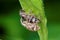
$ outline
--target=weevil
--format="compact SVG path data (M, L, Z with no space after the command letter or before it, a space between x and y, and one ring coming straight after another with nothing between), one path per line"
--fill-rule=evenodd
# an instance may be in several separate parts
M36 31L40 29L41 28L37 25L40 20L35 17L34 15L30 14L25 14L27 13L23 10L20 10L20 14L21 18L20 20L22 25L28 29L28 30L32 31Z

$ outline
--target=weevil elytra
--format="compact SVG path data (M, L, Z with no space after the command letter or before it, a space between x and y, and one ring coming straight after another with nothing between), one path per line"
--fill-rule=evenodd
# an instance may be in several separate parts
M37 25L40 20L35 17L34 15L30 14L25 14L27 13L23 10L21 10L20 13L21 19L20 20L22 25L28 29L28 30L32 31L36 31L40 29L41 28Z

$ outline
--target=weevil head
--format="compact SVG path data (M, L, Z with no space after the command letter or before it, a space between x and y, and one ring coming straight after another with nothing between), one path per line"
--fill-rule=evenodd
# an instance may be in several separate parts
M20 10L20 15L22 18L26 18L27 15L26 14L24 10Z

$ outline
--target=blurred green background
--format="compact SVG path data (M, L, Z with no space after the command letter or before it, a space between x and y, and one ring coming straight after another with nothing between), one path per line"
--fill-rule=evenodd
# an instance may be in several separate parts
M4 40L39 40L39 36L38 36L37 32L33 32L29 31L23 27L20 23L20 20L19 11L21 8L19 1L20 0L0 0L0 38ZM60 40L60 0L44 0L45 13L47 18L47 23L48 21L47 25L48 29L48 39L51 40Z

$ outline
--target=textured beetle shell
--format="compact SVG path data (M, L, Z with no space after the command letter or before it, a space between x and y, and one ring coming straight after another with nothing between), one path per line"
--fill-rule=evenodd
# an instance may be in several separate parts
M22 21L22 19L20 20L22 25L26 28L31 31L37 31L41 28L35 23L30 23L26 21Z

